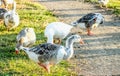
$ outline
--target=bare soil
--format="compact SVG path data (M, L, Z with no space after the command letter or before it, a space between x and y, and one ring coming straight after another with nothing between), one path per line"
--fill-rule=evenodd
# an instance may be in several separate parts
M113 15L111 10L107 10L99 8L98 4L94 3L87 3L79 2L76 0L36 0L41 4L45 6L57 16L60 21L65 23L69 24L74 21L80 18L85 14L93 12L93 13L98 12L103 14L105 18L105 21L103 25L101 25L97 28L92 30L93 31L95 35L93 36L87 36L86 34L86 30L85 30L79 28L76 30L80 31L82 30L82 33L79 33L84 41L86 43L83 45L81 45L77 43L74 44L74 56L70 61L71 65L74 65L67 69L70 71L74 71L78 75L93 76L97 76L101 75L103 76L120 75L120 20L116 20L115 15Z

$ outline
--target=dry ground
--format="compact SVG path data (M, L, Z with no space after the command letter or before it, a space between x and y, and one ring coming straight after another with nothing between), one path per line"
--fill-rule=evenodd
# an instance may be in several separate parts
M82 34L81 32L80 34L83 39L85 43L86 44L82 45L76 43L74 46L75 52L74 56L70 61L71 65L75 65L68 69L71 71L75 71L77 74L78 75L92 76L95 75L95 76L102 75L108 75L106 76L113 75L120 75L120 20L115 20L114 15L112 15L111 11L106 10L98 8L97 6L99 5L92 3L94 4L80 2L73 0L39 0L40 4L44 5L45 6L51 11L58 17L60 21L70 24L71 22L76 20L83 16L84 15L91 12L98 12L103 14L105 18L105 23L97 28L92 30L96 34L93 36L87 36L85 30L82 30ZM77 29L80 30L82 29Z

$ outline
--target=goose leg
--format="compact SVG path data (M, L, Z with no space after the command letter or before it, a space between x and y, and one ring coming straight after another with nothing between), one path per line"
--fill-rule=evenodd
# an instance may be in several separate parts
M49 73L50 73L50 64L49 63L47 64L37 63L42 67Z
M91 32L90 28L87 28L87 32L89 33L86 33L90 36L95 35Z

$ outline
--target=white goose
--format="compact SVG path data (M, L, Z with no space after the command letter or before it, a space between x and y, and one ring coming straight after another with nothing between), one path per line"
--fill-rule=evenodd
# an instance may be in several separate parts
M16 40L17 38L17 43L15 48L16 52L17 55L19 52L19 50L21 46L28 47L29 47L34 44L36 40L36 36L33 28L23 28L25 29L21 30L19 34L17 35Z
M69 60L72 56L74 52L73 51L73 43L75 42L79 42L79 40L82 44L83 42L80 36L78 35L73 35L69 37L68 38L66 41L66 45L65 47L61 45L53 44L49 43L39 44L39 45L32 48L28 48L21 46L20 49L24 50L28 55L30 59L34 61L44 68L45 70L46 68L46 71L50 73L50 64L53 65L57 64L58 63L62 60L65 59L65 60Z
M19 17L18 13L16 13L15 9L16 11L16 2L14 2L14 5L13 10L11 10L5 13L4 16L4 23L8 30L10 30L18 26L19 24Z
M92 34L91 29L96 28L98 25L103 23L104 22L104 18L102 14L100 13L89 13L87 14L81 18L77 20L76 21L71 23L71 25L75 26L79 26L81 28L86 28L88 33L86 34L90 35L93 35L93 32Z
M53 22L49 24L48 24L45 29L44 34L46 38L47 36L47 43L53 43L54 41L54 39L59 39L59 44L61 41L61 39L63 39L70 33L72 28L73 28L73 26L66 24L62 22Z
M107 5L109 2L109 0L98 0L98 2L101 8L103 8L104 5L107 9Z

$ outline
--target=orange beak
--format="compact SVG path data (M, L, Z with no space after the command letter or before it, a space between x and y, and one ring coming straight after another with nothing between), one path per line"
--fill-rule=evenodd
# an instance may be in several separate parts
M81 38L80 43L80 44L84 44L84 42Z
M20 52L17 50L14 52L17 54Z

